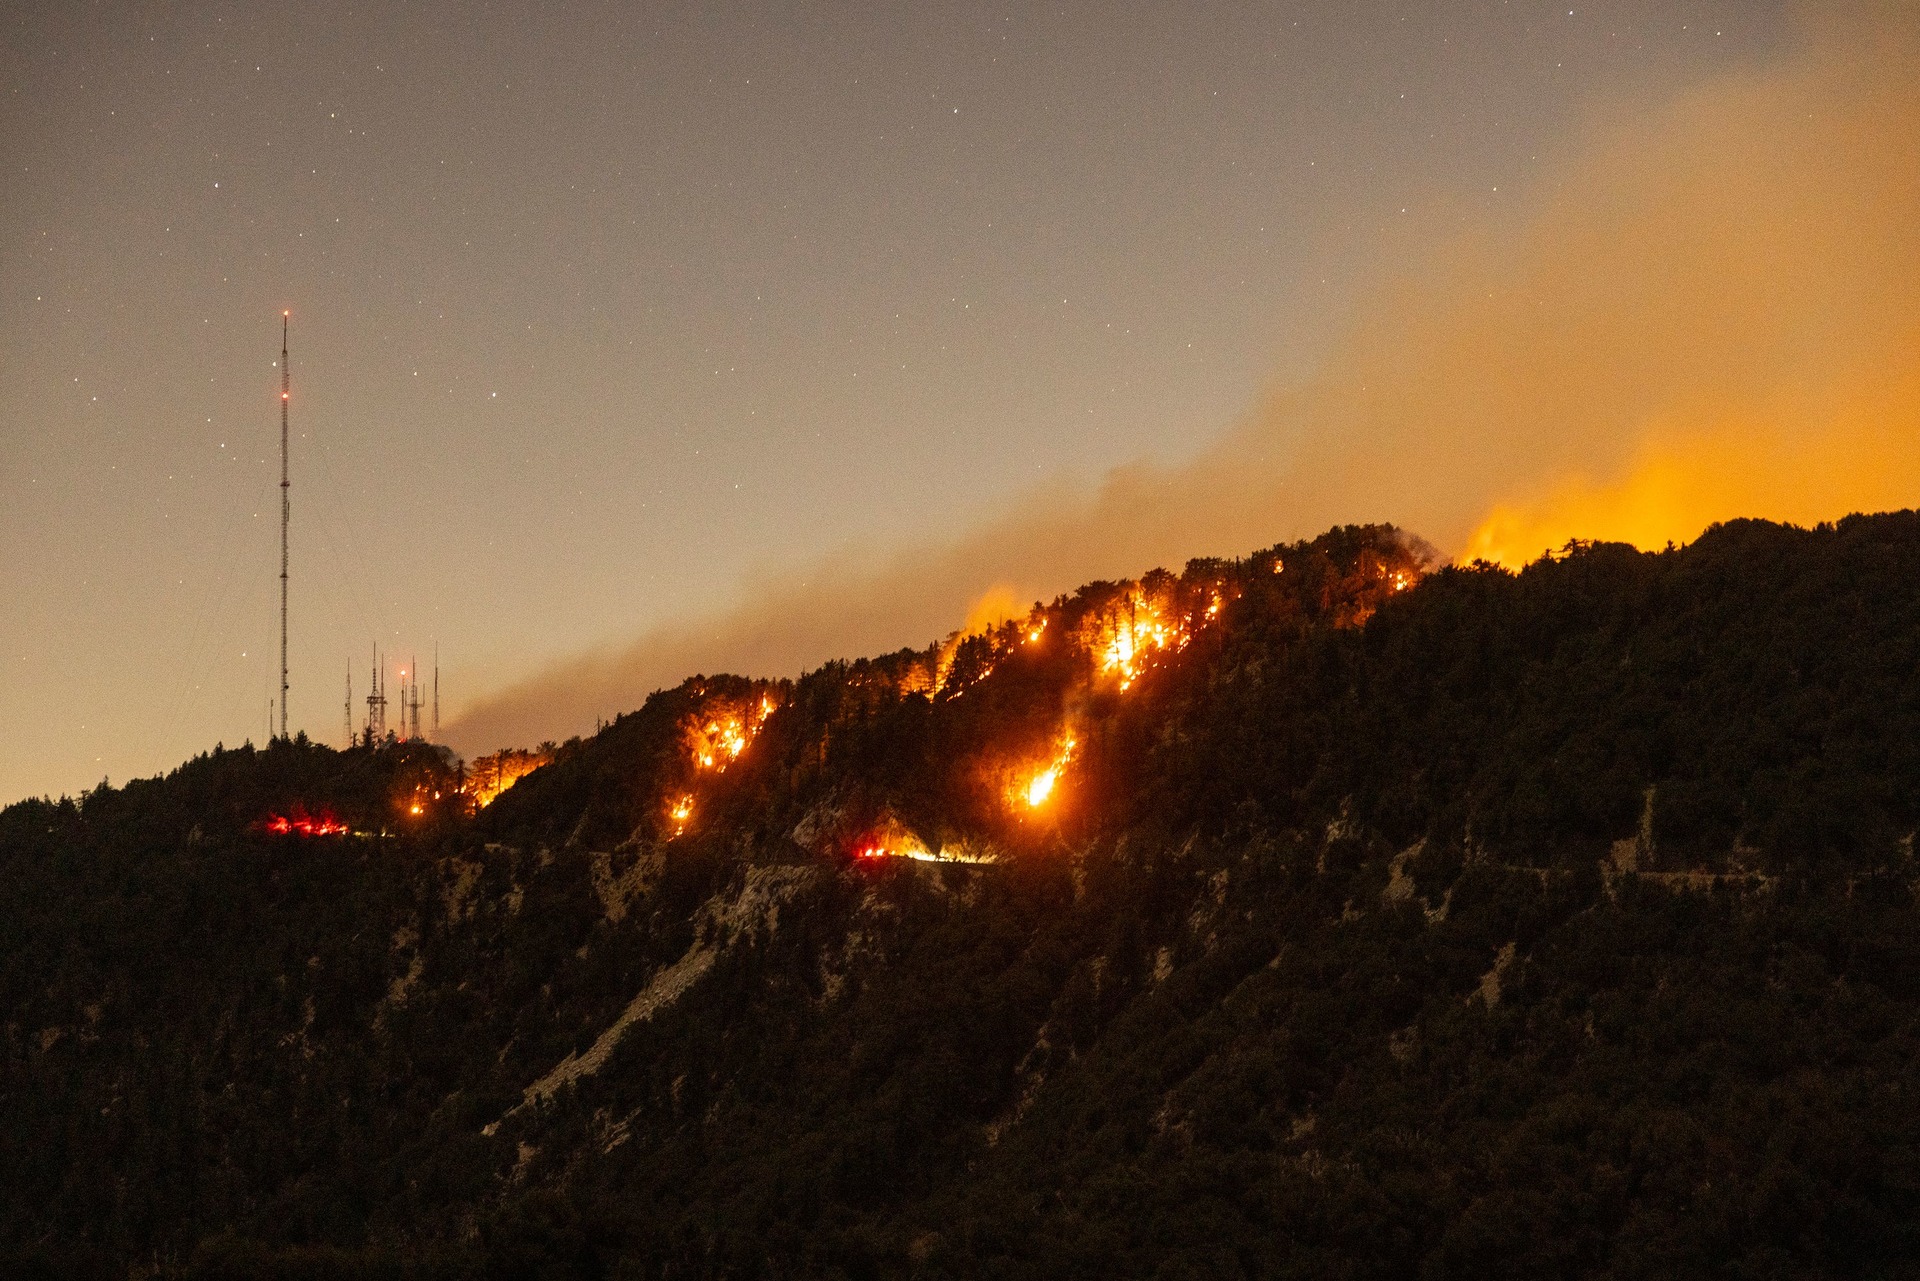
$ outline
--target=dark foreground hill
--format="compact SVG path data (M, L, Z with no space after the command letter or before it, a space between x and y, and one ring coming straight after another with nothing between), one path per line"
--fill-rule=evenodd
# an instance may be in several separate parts
M0 812L0 1265L11 1275L506 1277L1873 1277L1911 1275L1920 1247L1920 929L1913 844L1920 817L1920 518L1901 512L1807 531L1738 521L1664 555L1588 545L1524 571L1425 569L1417 544L1377 527L1082 592L965 642L825 668L793 683L707 677L663 693L468 815L461 777L425 745L216 751L161 779Z

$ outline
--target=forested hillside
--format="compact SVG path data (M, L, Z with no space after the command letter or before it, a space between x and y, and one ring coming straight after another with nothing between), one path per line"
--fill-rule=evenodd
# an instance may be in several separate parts
M1920 1252L1920 516L1899 512L1805 530L1742 520L1664 554L1580 544L1523 571L1436 567L1418 540L1377 526L1078 591L979 634L779 680L711 675L668 690L509 785L420 742L214 751L161 778L0 811L0 1267L9 1275L200 1277L1876 1277L1909 1275Z

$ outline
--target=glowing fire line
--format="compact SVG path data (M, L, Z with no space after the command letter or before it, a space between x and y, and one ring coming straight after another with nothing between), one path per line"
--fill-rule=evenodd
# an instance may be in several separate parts
M689 751L695 765L700 769L722 771L744 753L776 706L771 697L763 696L756 705L744 710L725 702L715 701L703 715L693 718L686 729Z
M669 802L668 816L673 825L672 837L677 837L683 834L693 815L695 799L691 793L682 793Z
M344 835L349 831L347 825L329 815L317 819L303 815L292 816L274 815L262 824L262 830L274 834L306 837Z
M1078 746L1076 738L1070 735L1062 737L1049 764L1037 771L1016 789L1016 795L1023 800L1029 809L1037 809L1045 805L1052 797L1066 767L1072 759Z

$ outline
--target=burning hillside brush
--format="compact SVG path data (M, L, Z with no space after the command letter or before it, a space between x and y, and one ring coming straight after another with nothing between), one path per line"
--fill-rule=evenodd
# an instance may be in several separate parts
M853 853L856 858L863 861L898 859L935 863L987 864L996 861L992 851L964 842L948 843L934 849L896 818L888 815L873 824L864 837L854 843Z
M723 771L743 754L777 706L771 694L761 693L744 699L718 696L711 698L682 721L682 732L691 760L697 769Z
M1063 733L1055 744L1050 757L1042 764L1022 774L1013 788L1013 798L1016 811L1023 806L1026 810L1035 811L1045 807L1054 797L1064 771L1073 758L1079 746L1077 738L1072 733Z
M271 834L311 837L348 835L349 827L330 813L314 816L297 810L293 815L273 815L261 822L258 826L261 831Z
M484 808L526 776L553 760L553 751L543 746L539 749L507 749L475 759L467 769L464 791L476 808Z
M1115 679L1121 692L1130 689L1158 656L1184 651L1198 631L1220 617L1230 590L1224 583L1185 583L1164 571L1155 571L1135 583L1123 583L1116 598L1090 615L1081 627L1080 642L1093 658L1098 674Z
M667 807L667 816L670 829L669 840L683 835L695 812L695 797L690 793L683 792L675 795L669 801Z

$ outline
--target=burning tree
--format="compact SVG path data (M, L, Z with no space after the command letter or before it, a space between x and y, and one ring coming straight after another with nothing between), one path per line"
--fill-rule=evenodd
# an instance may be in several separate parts
M745 751L777 706L771 692L764 691L742 698L713 696L682 720L682 731L692 763L700 770L723 771Z
M527 775L552 761L555 751L552 744L544 744L536 749L504 749L473 761L467 772L465 791L477 808L484 808Z

